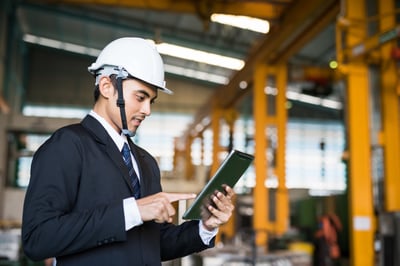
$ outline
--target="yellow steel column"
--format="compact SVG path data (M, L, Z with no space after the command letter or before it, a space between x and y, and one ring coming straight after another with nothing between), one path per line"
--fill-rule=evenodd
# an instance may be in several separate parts
M177 169L178 165L178 160L181 152L178 146L178 140L176 137L174 140L174 145L173 162L173 169Z
M220 163L219 155L221 150L220 143L220 126L221 112L220 108L218 108L214 107L212 111L211 118L211 126L213 134L213 149L212 154L213 152L213 157L211 169L211 175L213 175L219 167Z
M368 91L368 71L365 65L350 64L347 85L348 111L348 121L349 137L348 135L350 157L349 162L349 190L351 227L350 229L351 235L350 239L351 255L351 265L357 266L361 265L365 266L374 265L374 257L373 244L374 236L372 190L371 161L369 128Z
M204 132L201 132L199 136L200 140L200 159L201 165L205 165L204 158Z
M224 110L223 113L223 117L227 124L228 124L230 136L228 137L232 138L231 141L233 141L234 127L236 121L238 117L238 113L235 109L231 108L230 109ZM220 227L220 231L221 235L224 234L227 239L231 239L234 237L235 233L236 216L232 214L232 216L227 223ZM230 143L229 145L233 145L228 148L232 148L234 147L234 143ZM236 199L234 199L234 203L236 206Z
M384 149L384 159L385 185L384 194L385 210L390 212L395 211L400 211L400 198L398 194L400 187L400 166L399 162L400 154L400 135L399 96L396 89L397 73L396 61L391 58L391 49L396 46L396 40L384 44L380 47L382 60L381 69L381 84L382 106L382 127L383 131L382 138ZM395 28L396 24L395 15L395 5L394 1L379 1L380 25L380 32Z
M370 266L374 265L374 252L373 248L374 232L374 222L372 192L371 159L371 145L369 121L370 116L369 109L369 95L368 68L365 62L360 59L355 59L347 64L347 112L348 144L350 157L348 166L349 174L349 193L350 241L350 263L354 266ZM344 9L342 15L351 22L345 36L346 47L352 47L366 39L366 23L359 22L366 22L366 9L364 0L345 0L342 6Z
M289 212L288 191L286 186L285 163L286 139L287 114L286 103L287 72L287 66L283 64L276 66L276 80L278 92L276 100L277 131L278 143L276 163L276 174L278 178L278 184L276 198L276 230L276 234L282 234L287 231Z
M220 164L220 159L219 157L221 149L220 140L220 127L221 113L222 113L221 109L215 106L214 106L212 110L211 119L211 125L213 136L213 147L212 156L213 156L210 174L209 178L216 172ZM216 241L217 243L221 241L221 234L224 230L220 230L218 236L217 234Z
M267 237L268 213L268 189L264 186L267 172L267 164L266 151L267 145L265 129L266 123L266 97L264 91L266 83L266 67L259 63L255 68L254 76L253 97L253 112L255 128L255 134L254 138L255 142L255 157L254 162L256 179L256 183L253 194L254 204L254 215L253 226L256 233L256 245L259 247L266 247L268 236Z
M187 140L186 138L185 148L185 159L186 157L185 164L185 176L187 180L193 180L194 176L194 169L192 161L191 153L191 149L193 142L193 138L192 136L188 136Z

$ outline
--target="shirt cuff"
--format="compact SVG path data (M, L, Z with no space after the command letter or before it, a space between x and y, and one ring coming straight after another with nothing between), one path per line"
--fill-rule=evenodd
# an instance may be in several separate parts
M136 226L143 224L143 222L140 215L139 209L137 205L136 200L134 197L130 197L123 200L123 207L125 222L125 230L127 231L131 229Z
M199 234L202 240L205 245L209 245L210 241L215 237L218 232L218 228L213 229L212 231L209 231L206 229L205 228L202 221L200 219L199 224Z

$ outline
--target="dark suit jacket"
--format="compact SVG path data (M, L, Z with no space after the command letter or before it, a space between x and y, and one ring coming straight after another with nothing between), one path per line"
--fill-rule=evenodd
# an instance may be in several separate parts
M162 260L169 260L211 247L203 244L198 232L198 221L189 221L178 226L171 224L160 224L153 222L147 222L126 232L125 228L123 208L123 199L130 197L132 193L128 173L119 150L111 138L98 121L88 115L81 123L67 126L58 130L38 149L33 158L30 183L27 190L24 206L22 232L22 243L25 254L34 261L50 257L57 257L57 265L91 266L112 265L122 266L129 265L160 265ZM155 160L149 153L130 142L130 147L139 165L141 178L141 195L144 197L161 191L159 168Z

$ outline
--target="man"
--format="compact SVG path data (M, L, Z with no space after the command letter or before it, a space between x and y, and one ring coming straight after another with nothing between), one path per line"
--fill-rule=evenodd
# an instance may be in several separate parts
M340 258L340 248L338 244L338 234L342 229L342 225L337 215L332 213L330 213L321 216L318 221L318 228L315 234L314 244L313 261L313 265L318 266L326 266L335 265L339 263L338 259Z
M93 109L79 124L70 125L58 130L36 152L32 161L31 178L24 204L22 235L23 247L27 256L35 261L56 256L57 265L94 265L98 266L105 265L160 265L161 261L175 259L213 246L218 227L228 221L234 208L231 199L235 194L230 187L224 187L224 193L218 192L211 196L215 206L207 206L211 215L205 215L201 221L190 221L177 225L171 224L175 211L171 203L180 200L192 199L194 194L162 193L160 181L160 172L155 159L147 152L133 143L130 139L143 121L151 113L151 105L157 97L158 90L171 93L165 86L163 63L154 46L140 38L121 38L112 42L105 47L95 62L88 69L96 77L95 102ZM121 151L125 145L129 156L124 159Z

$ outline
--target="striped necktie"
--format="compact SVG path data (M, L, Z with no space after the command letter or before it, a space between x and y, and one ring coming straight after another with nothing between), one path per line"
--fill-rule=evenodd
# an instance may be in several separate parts
M122 149L122 153L124 162L128 169L130 178L131 184L133 188L133 195L136 199L140 198L140 184L137 176L135 171L133 167L131 155L129 147L127 143L125 143Z

